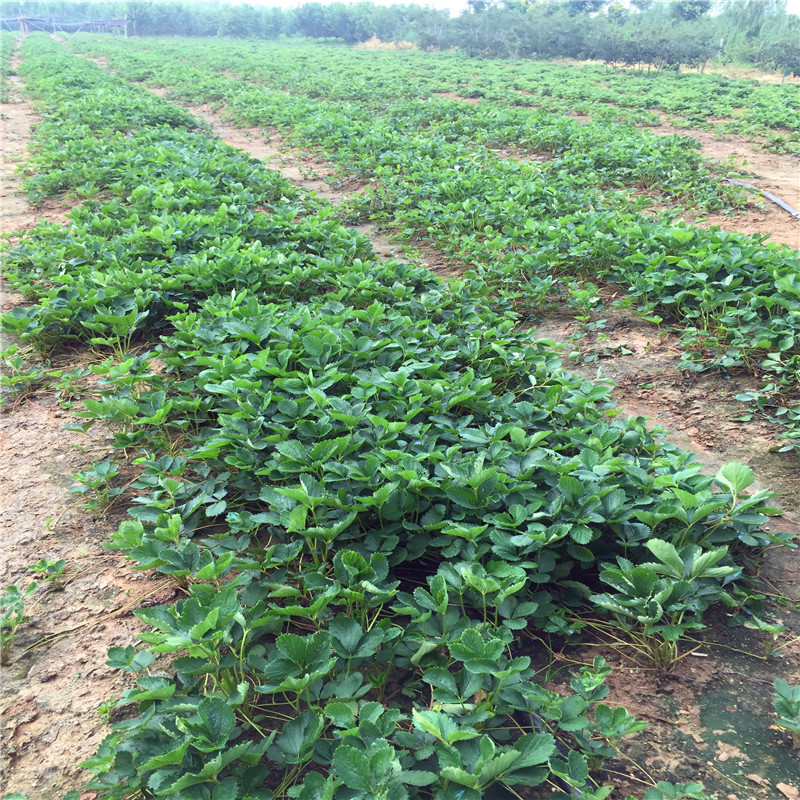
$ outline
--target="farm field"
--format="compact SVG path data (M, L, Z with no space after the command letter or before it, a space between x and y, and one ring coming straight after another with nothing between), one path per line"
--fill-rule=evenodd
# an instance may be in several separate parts
M5 585L41 584L25 598L6 590L4 631L7 788L30 797L84 796L108 797L307 798L795 798L800 764L792 736L800 726L799 566L795 549L800 491L800 286L797 219L725 178L773 191L797 209L798 88L699 76L638 75L544 64L476 61L446 54L233 42L74 37L68 45L33 34L15 55L2 38L3 96L3 113L32 144L22 187L30 207L15 206L4 256L4 469ZM663 439L648 418L673 432Z

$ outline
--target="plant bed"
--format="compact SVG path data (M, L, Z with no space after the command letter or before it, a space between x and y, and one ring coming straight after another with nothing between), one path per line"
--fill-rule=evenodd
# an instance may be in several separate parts
M40 125L38 168L48 176L28 183L34 193L78 190L88 197L66 227L39 226L8 253L7 270L32 304L3 318L7 328L46 357L73 340L101 350L75 427L108 426L114 453L78 476L97 509L125 493L130 513L110 536L110 549L167 579L177 594L136 610L142 647L122 643L109 649L107 664L136 681L104 709L116 721L87 767L91 793L110 798L139 794L179 798L368 797L474 800L481 797L608 796L612 785L646 798L703 796L702 789L661 765L618 780L623 739L642 730L641 723L606 693L613 672L602 657L571 656L570 678L558 666L564 646L595 629L594 643L613 642L617 675L646 669L663 684L684 679L706 610L716 602L772 635L750 578L759 552L792 536L765 531L771 493L754 489L750 468L735 461L706 476L693 456L653 437L642 417L615 418L608 389L561 370L561 355L497 312L486 284L474 278L442 284L428 271L374 257L368 241L345 229L326 207L253 162L192 131L195 121L33 36L27 75L51 124L68 112L71 126ZM79 169L62 161L65 144L85 153ZM134 173L114 171L120 154L137 166Z

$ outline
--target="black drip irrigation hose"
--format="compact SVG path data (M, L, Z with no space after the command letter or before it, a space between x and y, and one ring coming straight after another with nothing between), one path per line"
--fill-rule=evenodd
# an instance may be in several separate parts
M778 197L755 186L729 178L724 178L725 181L740 187L752 189L779 206L796 218L800 218L800 212L794 209Z

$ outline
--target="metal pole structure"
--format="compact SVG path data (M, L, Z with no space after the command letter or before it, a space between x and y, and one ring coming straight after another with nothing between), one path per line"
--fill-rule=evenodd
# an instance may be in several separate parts
M81 32L86 25L91 21L84 21L77 30L72 33L72 34L68 36L68 40L74 37L77 33Z

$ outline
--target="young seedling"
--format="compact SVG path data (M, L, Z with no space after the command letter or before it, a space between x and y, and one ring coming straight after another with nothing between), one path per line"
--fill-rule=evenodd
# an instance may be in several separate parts
M777 724L783 729L791 732L794 746L800 750L800 686L793 687L778 678L774 683L776 693L773 702L773 708L778 715Z
M9 585L6 589L5 595L0 600L0 664L8 664L8 653L11 643L15 640L17 629L29 619L25 612L25 605L26 599L35 592L38 587L37 582L31 582L26 588L21 590L18 585Z
M65 560L61 559L54 561L49 561L45 559L41 559L35 564L29 565L28 569L39 574L40 578L47 583L49 583L51 589L56 590L63 589L63 583L61 579L63 575L65 564Z
M761 631L766 634L763 641L764 655L768 657L776 654L780 647L777 643L779 636L787 630L787 627L781 623L765 621L755 615L750 619L744 622L744 627Z
M32 365L20 354L18 345L13 345L0 353L0 364L2 364L2 374L0 374L0 404L5 405L17 402L35 393L42 383L44 375L42 367Z
M95 463L91 469L84 470L72 475L80 484L70 488L70 493L74 494L89 495L86 506L93 511L97 511L108 506L114 498L124 490L120 487L112 487L112 481L119 471L119 466L109 459Z

